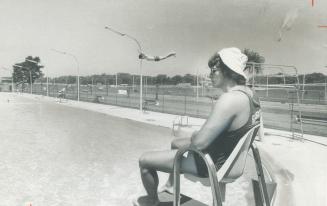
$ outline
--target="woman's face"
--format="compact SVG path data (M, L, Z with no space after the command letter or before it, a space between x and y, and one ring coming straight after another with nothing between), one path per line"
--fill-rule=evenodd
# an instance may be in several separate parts
M209 68L211 69L210 76L212 83L213 87L221 87L223 84L224 78L222 72L221 73L220 62L222 61L218 53L216 53L209 59L208 64Z
M213 68L209 68L211 69L210 76L212 83L213 87L221 87L223 84L224 78L220 68L216 66L211 67Z

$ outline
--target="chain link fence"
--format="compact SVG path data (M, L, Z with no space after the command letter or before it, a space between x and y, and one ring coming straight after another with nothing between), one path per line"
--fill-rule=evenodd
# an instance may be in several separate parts
M292 122L294 128L299 127L296 117L301 109L303 115L320 119L324 119L327 115L326 99L326 95L321 85L313 87L306 86L299 91L302 105L291 108L296 99L296 94L293 86L273 89L272 88L264 89L260 87L255 88L262 101L263 119L266 127L285 130L289 130ZM185 115L203 118L207 118L212 110L217 97L221 93L219 89L212 88L194 87L160 86L146 86L143 90L143 109L146 110L179 115ZM140 99L139 86L124 86L96 85L80 85L80 101L91 102L139 109ZM52 83L48 85L49 90L48 95L52 97L58 97L59 93L64 90L64 98L73 100L77 100L77 89L76 84L56 84ZM304 125L304 132L307 133L327 136L327 131L325 123L318 125L308 124ZM32 93L47 96L47 85L43 83L34 83L32 89ZM31 88L29 85L24 87L23 92L31 93ZM319 97L316 95L323 95Z

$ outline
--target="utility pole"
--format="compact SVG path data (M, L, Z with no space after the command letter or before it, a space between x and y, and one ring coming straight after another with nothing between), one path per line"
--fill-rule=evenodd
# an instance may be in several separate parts
M118 81L117 72L116 75L116 89L118 86Z
M32 78L31 70L30 72L29 70L30 78L30 92L32 95L33 91Z
M129 38L129 39L134 41L137 44L138 48L139 56L138 56L140 60L139 66L140 70L140 101L139 106L141 113L143 109L142 103L143 105L143 83L142 64L142 60L145 59L151 61L159 61L163 59L165 59L171 56L175 56L176 54L177 53L172 53L163 58L156 56L154 58L150 57L150 58L146 55L143 54L142 48L140 42L134 37L126 33L123 33L114 29L110 27L107 26L104 28L120 36Z

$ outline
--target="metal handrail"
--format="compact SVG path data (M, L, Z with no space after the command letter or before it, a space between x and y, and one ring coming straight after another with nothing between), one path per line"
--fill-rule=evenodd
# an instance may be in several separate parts
M208 173L211 186L212 194L213 196L214 206L222 206L222 199L221 192L219 186L218 179L216 173L216 169L214 164L209 154L205 154L198 150L194 148L187 146L180 148L176 154L174 161L174 206L180 206L180 173L181 159L183 156L183 154L189 151L196 153L203 159L209 171Z

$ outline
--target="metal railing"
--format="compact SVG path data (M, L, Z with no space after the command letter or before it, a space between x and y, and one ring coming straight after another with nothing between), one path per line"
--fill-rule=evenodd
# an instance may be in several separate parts
M199 98L196 97L196 88L192 87L183 88L175 86L163 86L159 88L153 86L149 86L144 90L144 101L157 101L159 104L148 104L145 110L180 115L184 115L202 118L207 118L212 110L215 103L214 95L221 93L217 89L211 88L200 89ZM292 122L295 128L300 131L300 126L296 123L296 119L289 119L291 101L295 100L290 96L295 94L288 91L291 89L283 88L274 89L269 91L269 96L266 95L266 91L257 90L257 93L260 97L262 101L263 119L266 127L288 131ZM113 87L108 85L80 85L80 101L84 101L132 108L139 109L139 88L130 86ZM313 99L305 99L301 102L320 103L313 105L305 105L301 104L301 109L304 110L304 115L314 113L314 116L321 116L327 113L324 109L323 100L314 98L315 93L309 91L304 97L310 94ZM57 84L51 83L49 86L49 96L57 97L59 91L65 88L65 98L73 100L77 100L77 93L76 84ZM33 94L43 95L47 96L47 84L39 82L33 84ZM324 128L318 129L306 124L303 129L305 133L327 136L327 132ZM28 84L22 92L30 93L30 88ZM297 116L298 106L294 106L294 116Z

